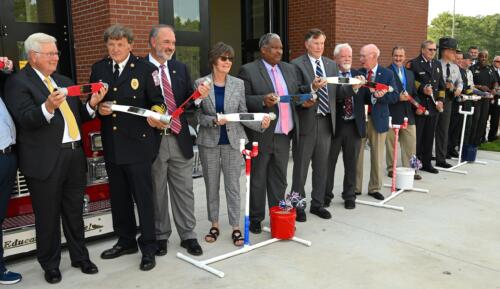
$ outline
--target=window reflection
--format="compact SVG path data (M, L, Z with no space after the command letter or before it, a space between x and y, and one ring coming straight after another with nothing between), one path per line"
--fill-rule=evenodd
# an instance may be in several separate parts
M200 31L200 13L199 0L174 0L174 19L175 23L174 26L177 30L186 31Z
M187 65L189 70L191 74L191 77L193 81L200 77L200 47L190 46L176 46L176 59L181 62Z
M14 8L15 18L16 22L41 23L55 23L55 15L54 0L14 0Z

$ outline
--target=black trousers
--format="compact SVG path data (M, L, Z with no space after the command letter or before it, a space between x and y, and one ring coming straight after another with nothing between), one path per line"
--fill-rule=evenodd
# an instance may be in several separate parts
M118 245L126 247L130 247L134 246L138 243L143 254L153 254L156 250L156 244L155 225L153 195L151 166L152 168L152 162L145 161L140 163L126 164L119 165L111 162L106 162L106 168L109 180L110 192L110 198L114 232L118 237ZM137 224L135 219L134 200L137 207L139 217L140 229L140 236L136 242Z
M274 134L273 139L268 141L272 142L272 152L259 151L259 155L252 160L250 187L250 220L253 222L260 222L264 220L266 215L265 207L267 194L268 208L279 205L279 201L283 199L287 186L287 170L290 148L290 135Z
M450 121L452 112L452 102L451 97L447 96L444 101L444 108L443 112L439 113L437 119L438 117L435 133L435 145L436 163L442 163L446 161L446 156L448 149L448 142Z
M3 258L4 251L3 248L3 230L1 230L2 225L7 212L8 205L12 192L17 170L17 159L15 153L11 153L7 154L0 154L0 245L0 273L2 273L6 270Z
M59 267L61 251L61 240L60 223L62 218L62 226L71 260L75 262L89 259L89 254L85 246L83 214L83 196L86 185L86 161L82 148L73 149L61 149L54 169L47 179L41 180L26 176L27 185L31 196L33 208L35 215L37 254L38 260L44 270L54 269Z
M336 135L332 138L332 142L329 155L326 191L325 192L325 202L329 202L334 197L333 193L335 170L337 161L341 150L343 154L344 172L342 198L345 200L355 200L356 198L355 192L356 174L357 164L361 143L361 139L357 131L356 125L354 120L348 121L338 118L336 119Z
M480 145L482 141L485 137L486 136L486 132L487 124L489 116L490 102L491 100L487 99L483 99L478 101L478 107L477 111L479 114L479 118L477 126L477 131L476 129L474 144L476 145Z
M452 105L450 121L448 133L448 146L447 150L448 154L454 150L459 144L460 140L463 121L463 115L459 114L459 109L461 104L463 106L463 110L465 110L465 102L460 103L454 100L451 104ZM470 119L468 116L468 123L470 123Z
M416 145L417 157L421 160L423 167L430 167L431 165L432 152L434 137L437 121L437 114L435 115L422 116L416 115L415 117L416 131Z
M490 114L490 129L488 135L488 141L492 141L496 140L498 131L499 123L499 119L500 111L499 113L500 108L498 104L498 101L499 97L495 95L494 102L495 103L490 103L489 116Z

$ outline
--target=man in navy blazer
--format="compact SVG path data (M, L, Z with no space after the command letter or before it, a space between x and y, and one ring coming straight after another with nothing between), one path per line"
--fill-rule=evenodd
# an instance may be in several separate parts
M415 114L422 115L423 111L414 108L408 100L408 95L414 97L417 102L421 101L418 97L414 82L415 78L413 72L405 68L404 64L406 59L405 54L405 49L400 46L395 46L392 51L392 64L388 67L394 74L397 88L400 93L399 100L397 103L389 105L389 109L393 124L403 124L404 118L408 117L408 127L399 131L399 140L401 148L402 161L403 167L409 167L409 162L411 157L416 154L416 137ZM392 178L394 141L395 135L393 130L389 130L386 141L386 160L388 176ZM418 180L422 177L416 173L413 177Z
M386 136L389 129L389 109L388 105L395 103L399 100L399 93L397 90L393 72L377 64L380 51L375 44L369 44L362 47L360 53L360 61L363 67L358 71L367 78L367 81L372 81L391 86L394 90L390 92L386 90L378 90L362 88L369 96L367 99L368 110L367 137L362 140L358 159L356 185L356 192L360 193L362 191L363 175L364 148L367 138L370 142L371 154L371 166L370 179L368 187L368 195L382 201L385 197L379 192L382 185L382 163Z

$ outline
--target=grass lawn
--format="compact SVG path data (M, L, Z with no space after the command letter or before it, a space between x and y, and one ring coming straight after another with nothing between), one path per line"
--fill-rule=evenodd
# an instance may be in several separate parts
M484 143L479 147L480 150L491 151L500 152L500 140L495 140L497 141Z

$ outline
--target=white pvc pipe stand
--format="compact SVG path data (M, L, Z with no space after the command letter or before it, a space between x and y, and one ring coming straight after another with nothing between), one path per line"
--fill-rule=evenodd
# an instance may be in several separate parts
M282 240L277 238L273 238L253 245L245 245L240 249L218 256L206 260L200 261L196 260L190 257L178 252L176 256L181 259L197 267L213 274L221 278L225 276L224 272L223 272L208 265L213 263L252 251L253 250L263 247ZM310 247L312 244L311 242L294 236L291 240ZM264 226L263 230L270 233L270 229Z
M429 190L416 188L395 190L395 179L394 179L397 175L396 167L398 151L397 149L399 133L399 129L405 129L408 123L408 119L405 117L403 125L392 125L392 117L389 117L389 127L395 129L395 135L393 155L393 184L384 184L384 187L390 187L392 192L389 197L379 202L368 201L360 200L356 199L356 203L382 208L391 209L399 211L404 211L404 207L396 206L385 204L395 198L405 191L413 191L425 193L429 193ZM394 192L392 188L394 183Z

